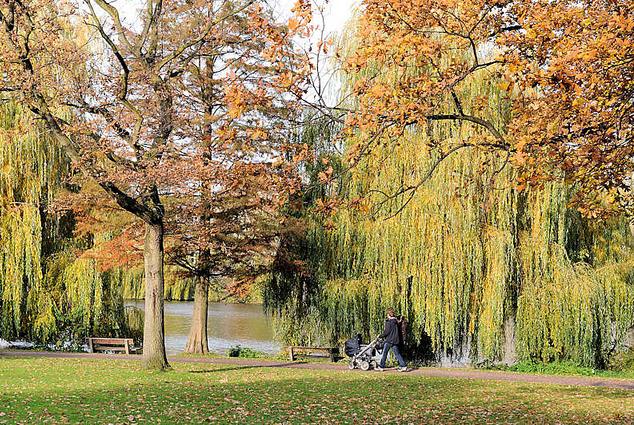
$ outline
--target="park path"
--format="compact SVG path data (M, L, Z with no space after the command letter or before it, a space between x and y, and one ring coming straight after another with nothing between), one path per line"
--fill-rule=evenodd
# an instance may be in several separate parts
M447 368L426 367L414 369L406 373L426 377L447 378L502 381L524 383L593 387L600 387L630 390L634 390L634 379L605 378L599 377L544 375L497 371L478 370L463 368ZM220 365L230 365L245 368L254 367L289 368L339 371L343 373L398 373L394 370L382 372L371 371L367 372L348 370L347 365L328 363L318 363L281 361L257 359L229 358L222 358L170 357L169 362L174 363L198 363ZM85 353L51 352L24 350L0 350L0 358L5 357L38 357L90 359L129 360L142 360L142 356L137 355Z

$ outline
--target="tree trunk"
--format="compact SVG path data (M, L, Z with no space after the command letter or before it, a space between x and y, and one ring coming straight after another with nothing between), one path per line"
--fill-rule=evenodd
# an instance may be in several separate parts
M630 190L632 198L634 199L634 172L633 172L630 177ZM634 217L633 215L630 219L629 227L630 227L631 236L634 237Z
M169 367L166 355L164 339L164 294L163 249L163 222L150 224L146 222L144 253L145 277L145 305L143 345L143 352L145 367L149 369L165 369Z
M185 352L190 353L208 353L208 341L207 337L208 315L208 280L203 277L196 277L195 282L194 307L192 323Z

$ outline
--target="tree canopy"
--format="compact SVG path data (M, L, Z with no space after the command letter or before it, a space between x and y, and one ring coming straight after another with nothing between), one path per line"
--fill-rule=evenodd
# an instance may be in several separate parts
M349 132L358 131L362 136L349 154L352 162L374 146L393 144L412 125L427 131L448 121L474 127L474 135L456 144L432 138L426 143L438 151L441 160L456 152L472 148L487 149L508 157L522 172L518 177L518 187L538 186L563 176L577 188L574 199L576 206L589 216L598 217L618 210L631 212L632 197L631 177L634 170L631 108L633 92L634 53L633 20L628 1L511 1L365 0L361 8L358 46L347 62L348 71L362 74L352 87L360 106L349 115ZM494 122L481 113L491 102L487 95L467 100L463 88L471 75L498 82L512 103L509 120ZM399 189L394 195L408 194L420 187L416 184Z
M3 72L0 90L9 93L43 122L51 137L71 160L74 166L96 182L122 208L142 220L146 227L144 254L146 290L144 353L148 367L166 367L163 328L163 242L166 211L163 196L172 190L199 191L198 181L208 181L203 187L210 189L233 164L222 154L229 152L240 159L256 160L262 140L271 142L264 161L273 162L284 155L285 135L280 125L271 126L263 112L269 110L292 110L287 100L295 98L307 68L293 50L292 38L304 30L308 16L300 6L292 25L277 24L265 3L249 1L198 1L183 3L148 0L143 4L137 22L126 23L118 7L103 0L88 0L77 5L48 0L21 2L8 0L0 2L0 62Z

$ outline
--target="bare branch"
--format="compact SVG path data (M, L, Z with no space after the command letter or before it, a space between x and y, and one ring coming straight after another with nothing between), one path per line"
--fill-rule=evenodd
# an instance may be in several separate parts
M421 186L432 178L435 172L442 162L454 153L466 147L473 147L477 145L466 143L462 143L452 147L445 152L442 153L433 163L430 168L417 183L404 187L403 187L396 192L386 197L386 198L376 205L376 211L374 215L377 213L379 208L389 201L397 199L404 195L408 194L406 201L400 205L396 212L389 215L385 220L388 220L400 214L411 201L418 190ZM379 192L385 196L385 192Z
M110 16L117 31L117 35L122 42L123 42L130 52L135 52L134 46L132 46L125 33L126 31L121 21L118 9L114 6L104 0L94 0L96 4ZM91 5L92 0L85 0L89 6L91 10L93 10L92 3Z
M200 35L189 42L183 44L169 55L159 62L156 69L159 71L164 67L174 60L180 57L184 52L205 40L215 26L232 17L237 15L245 10L253 4L255 0L252 0L247 2L240 8L224 15L216 20L211 20L206 27L202 30Z
M144 27L140 35L139 36L135 46L138 55L142 57L143 53L142 50L147 40L150 30L156 22L162 6L162 2L159 0L155 6L155 0L151 0L147 2L146 17Z
M85 0L85 1L89 8L94 22L94 26L100 34L103 40L107 43L120 65L122 70L120 91L118 95L119 100L124 100L127 98L128 90L128 83L130 70L124 57L112 39L106 33L92 5L91 0Z
M492 147L497 147L504 150L510 150L510 144L505 139L503 135L497 130L493 124L488 121L481 118L469 115L459 114L434 114L426 116L426 120L433 121L451 120L454 121L468 121L480 125L486 129L498 140L499 144L488 144Z

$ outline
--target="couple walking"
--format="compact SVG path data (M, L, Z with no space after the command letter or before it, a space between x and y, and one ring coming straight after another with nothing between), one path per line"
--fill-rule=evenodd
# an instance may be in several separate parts
M394 309L390 308L387 311L387 318L385 322L384 330L380 337L384 340L383 352L380 364L375 370L380 371L384 370L387 357L389 351L392 350L399 365L398 371L403 372L407 371L406 363L400 353L399 346L403 341L403 333L401 329L401 324L403 324L403 319L398 320L395 314Z

